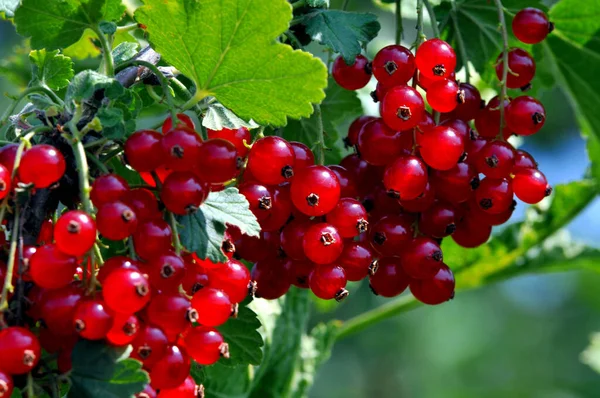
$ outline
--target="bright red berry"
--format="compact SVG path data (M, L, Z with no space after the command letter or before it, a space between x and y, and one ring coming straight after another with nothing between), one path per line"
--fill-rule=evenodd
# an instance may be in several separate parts
M174 388L162 389L159 391L158 398L198 398L198 387L192 377L188 376L180 385Z
M334 172L340 184L340 197L343 198L347 197L354 198L358 196L356 184L352 175L347 169L339 165L331 165L327 167Z
M515 151L511 144L503 141L495 141L489 142L480 150L473 163L474 163L478 172L490 178L504 178L508 177L512 170L514 163Z
M36 336L30 331L22 327L11 326L0 331L0 358L3 358L0 362L0 369L10 375L19 375L29 373L37 364L41 357L41 346Z
M344 198L339 200L335 208L327 214L326 221L336 227L340 235L344 238L349 238L357 236L368 230L367 212L361 203L354 199L348 198Z
M202 325L207 326L218 326L226 322L232 314L232 303L226 293L221 290L210 288L203 288L194 294L192 298L191 305L198 313L198 317L197 322Z
M58 249L53 243L39 247L29 260L29 274L33 282L39 286L48 289L55 289L67 286L73 279L74 274L78 264L77 257L65 254Z
M101 299L88 299L84 300L80 300L76 306L73 321L74 330L83 338L90 340L99 340L105 338L112 326L113 321L113 317L110 311Z
M112 240L122 240L132 235L136 230L138 221L135 213L129 206L124 203L116 200L115 202L107 203L101 206L98 211L96 219L98 231L103 237Z
M336 82L343 88L347 90L357 90L367 85L370 80L372 72L370 64L367 58L359 54L351 65L348 65L341 55L334 61L332 69L332 75Z
M215 328L204 326L196 326L198 327L193 327L186 331L183 339L187 351L192 358L200 365L211 365L218 361L222 354L227 348L223 336Z
M132 314L144 308L151 298L150 291L150 285L148 279L137 271L125 268L113 270L106 278L103 285L103 294L106 305L115 312L126 314Z
M176 214L183 215L190 214L196 211L207 198L209 193L209 188L203 181L193 173L189 171L171 173L164 181L161 191L161 198L166 208L170 211Z
M290 144L294 150L295 156L295 170L298 171L302 169L315 164L315 160L314 155L310 148L301 142L291 141Z
M435 110L439 112L445 113L453 111L458 105L464 103L465 100L464 95L460 90L459 85L456 81L449 79L444 79L433 82L427 91L427 100L430 106Z
M334 264L322 264L316 266L310 274L309 277L309 286L312 292L318 297L325 300L334 299L339 302L348 296L348 292L345 288L347 281L345 272L343 268Z
M358 141L358 135L363 126L367 123L378 118L364 115L359 117L352 122L349 127L348 134L344 141L346 146L352 146L357 145Z
M142 130L134 133L126 140L124 148L125 156L127 161L132 168L139 172L149 172L154 170L164 164L164 158L161 143L162 135L154 130Z
M543 41L550 32L554 29L554 25L548 20L548 18L544 12L538 9L529 7L521 10L516 14L513 20L512 25L513 34L522 42L528 44L535 44Z
M447 78L454 72L456 65L456 56L454 51L450 45L441 39L434 38L426 41L418 47L415 57L416 65L420 73L431 79L438 79Z
M222 184L234 178L238 175L243 163L243 159L239 156L234 144L224 139L217 138L215 139L210 139L202 143L197 155L195 167L195 171L202 181L213 184Z
M292 213L292 201L290 195L290 191L289 184L282 184L279 186L274 186L270 187L271 197L271 207L268 212L269 214L260 222L261 228L264 232L279 231L284 226L289 219Z
M177 116L178 122L175 127L185 127L193 130L195 129L195 125L192 119L187 115L182 113L178 113ZM171 116L168 116L163 123L161 130L163 134L166 134L173 129L173 125Z
M424 192L426 186L428 181L427 168L421 159L414 156L402 156L398 158L386 168L383 180L385 187L388 192L402 200L410 200L415 199Z
M464 152L464 141L454 129L445 125L440 125L424 133L417 134L417 141L421 156L425 162L431 167L438 170L448 170L456 165Z
M82 256L92 248L96 240L96 224L89 214L83 211L77 210L65 212L57 221L54 228L54 236L57 248L64 253L76 256Z
M495 138L502 130L502 135L506 140L512 133L511 129L503 122L503 127L500 131L500 104L498 96L494 96L488 103L485 108L479 112L475 119L475 126L478 133L485 138ZM505 97L504 102L504 107L507 108L511 100Z
M381 103L380 107L381 115L385 123L391 128L397 131L407 130L416 126L423 120L425 111L424 102L419 92L408 86L404 85L394 87L387 92Z
M353 242L345 242L343 251L337 261L341 267L345 270L346 276L349 281L359 281L366 277L374 269L372 268L373 262L373 254L367 244L351 241Z
M157 219L147 221L138 225L137 229L133 236L134 246L137 254L144 259L149 259L156 255L163 253L169 250L171 246L172 234L170 227L164 220Z
M185 275L186 266L182 257L171 251L150 258L144 268L148 275L151 286L155 289L163 291L176 291L181 283Z
M11 397L13 392L14 386L13 381L10 375L9 374L2 371L0 371L0 397L6 398Z
M256 179L261 182L268 185L274 185L279 184L294 176L295 154L293 147L285 140L279 137L273 136L267 136L255 142L249 152L247 168Z
M373 60L372 65L373 74L380 84L389 87L405 84L413 77L416 68L414 57L410 50L403 46L399 45L390 45L381 49L376 55Z
M146 369L151 369L155 363L163 357L167 351L168 340L167 337L161 329L153 325L145 324L138 333L132 344L133 349L130 356L141 361Z
M365 124L358 135L358 142L357 146L360 157L370 164L376 166L381 166L389 164L398 156L403 153L403 142L401 134L393 130L386 125L383 120L378 118Z
M370 278L370 287L374 294L383 296L384 297L393 297L399 295L408 287L410 279L403 269L399 257L381 257L376 264L376 269L374 273Z
M543 173L535 169L523 169L515 173L512 183L513 189L516 196L525 203L532 204L538 203L547 196L549 196L551 192L551 188L549 188L547 180Z
M39 304L40 305L39 314L47 329L54 335L62 337L66 337L74 334L72 322L76 306L83 296L82 290L72 285L68 285L62 288L45 291L40 299Z
M134 315L116 314L111 328L106 336L107 341L114 346L125 346L131 344L136 337L141 327L139 319Z
M197 321L198 317L197 311L191 307L190 300L177 292L167 293L162 292L153 296L146 309L147 318L150 323L159 327L166 334L170 341L174 339L188 327L193 323Z
M527 51L519 48L509 49L508 56L508 64L509 70L506 82L508 88L519 88L526 90L528 87L535 74L536 66L534 59ZM496 60L496 74L499 80L502 80L503 74L503 53L501 53Z
M482 108L481 101L481 96L479 90L475 87L468 83L459 83L459 95L464 98L463 103L459 102L454 111L450 112L451 117L467 122L474 119Z
M177 388L189 375L191 365L191 361L186 352L176 345L169 345L166 349L166 353L153 365L150 371L150 380L153 388L159 390Z
M544 107L539 101L532 97L528 96L521 96L514 99L508 106L506 110L506 122L509 128L516 134L526 136L532 135L538 132L544 125L546 116Z
M113 271L117 269L124 268L128 268L139 272L138 264L137 262L127 257L123 256L114 256L105 260L103 265L98 272L97 279L99 283L103 284L107 276Z
M226 140L230 142L236 147L237 153L241 158L245 158L249 151L247 145L250 145L251 141L251 135L248 129L244 127L241 127L237 129L231 129L225 128L221 130L215 131L216 130L207 129L207 134L209 139L213 139L218 138Z
M50 145L43 144L39 144L33 146L24 152L21 158L18 171L20 181L27 184L32 183L37 189L46 188L60 180L65 172L66 164L62 153L56 148Z
M170 131L161 138L161 145L163 153L162 158L166 167L176 171L187 171L191 170L195 167L196 163L200 156L200 149L202 142L201 137L193 130L180 126Z
M433 305L440 304L453 298L454 297L455 281L452 271L443 263L441 268L433 278L425 279L411 279L410 286L411 293L420 301L426 304Z
M512 183L506 179L498 179L484 178L475 193L475 195L479 208L491 214L498 214L504 212L511 206L513 199L513 192Z
M251 278L250 272L243 263L233 259L230 259L222 266L214 270L210 270L208 275L211 289L212 288L221 290L226 293L232 303L239 303L245 299L248 293L249 285Z
M99 208L104 204L122 199L126 196L130 189L127 181L117 174L107 174L98 177L93 181L90 197L95 206Z
M328 264L334 262L340 255L343 249L343 240L337 229L333 225L326 223L320 223L310 226L306 231L303 240L303 245L304 251L309 260L310 260L317 264Z
M298 171L292 181L290 189L291 199L295 207L303 213L310 216L318 216L323 215L331 211L336 205L340 197L340 185L335 173L325 166L315 165L317 166L310 166Z
M412 278L421 279L425 279L434 277L441 267L443 259L443 255L439 244L432 239L425 237L417 237L408 245L406 250L400 256L403 270Z

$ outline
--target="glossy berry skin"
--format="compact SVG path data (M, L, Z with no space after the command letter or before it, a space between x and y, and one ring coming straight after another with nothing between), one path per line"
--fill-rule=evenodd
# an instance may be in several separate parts
M103 285L103 294L106 305L115 312L126 314L132 314L144 308L151 298L149 281L145 276L136 271L131 269L122 268L112 271L106 278Z
M11 397L14 387L13 381L10 375L9 374L2 371L0 371L0 397L6 398Z
M405 246L412 238L414 232L412 225L414 221L413 217L405 215L387 215L382 218L370 228L369 236L369 240L373 249L382 256L395 256L400 255Z
M411 200L403 200L401 199L398 201L401 206L406 212L415 213L419 213L424 211L431 207L435 200L435 191L432 184L428 182L422 194L416 198Z
M454 129L445 125L440 125L424 133L417 134L417 141L421 156L427 165L437 170L449 170L457 164L464 151L464 141Z
M344 248L337 262L345 271L347 279L350 281L359 281L365 278L369 274L372 262L373 262L373 255L367 244L351 241L344 243Z
M200 156L200 149L202 142L201 137L193 130L180 126L166 133L161 140L161 145L163 153L164 165L169 169L177 171L183 171L190 170L195 167L196 163Z
M408 245L406 250L402 253L400 257L403 270L412 278L419 279L433 278L442 266L443 255L439 244L434 240L430 238L422 236L423 237L417 237Z
M456 208L447 202L438 201L432 205L429 209L422 213L419 222L419 230L424 234L436 238L442 238L452 234L456 230L456 226L460 219L460 214Z
M394 297L402 293L408 287L410 279L403 269L399 257L381 257L377 262L377 269L374 274L370 277L370 287L374 294L386 297Z
M144 269L148 275L151 286L155 289L165 292L177 291L185 275L186 265L181 257L172 251L168 251L152 258L146 263Z
M174 388L164 389L160 390L158 394L158 398L198 398L198 387L192 377L188 376L180 385Z
M146 369L151 369L155 363L162 358L167 351L168 339L164 332L159 328L149 324L145 324L138 333L132 344L133 349L130 356L141 361Z
M74 334L72 322L76 306L83 296L83 291L70 284L62 288L49 290L45 292L42 299L39 303L41 307L39 314L48 330L54 335L63 337L67 337Z
M358 141L358 135L363 126L367 123L378 118L364 115L359 117L352 122L349 127L348 134L345 140L346 146L352 146L357 145Z
M150 377L151 385L155 390L169 389L178 387L189 375L191 364L190 358L185 351L176 345L168 345L165 354L153 366L150 372Z
M144 259L149 259L156 255L166 252L170 249L172 240L172 233L168 224L163 220L158 219L156 220L152 220L139 224L137 229L133 236L134 246L137 254Z
M490 178L507 178L511 172L514 165L515 151L511 144L503 141L491 141L483 147L475 158L475 165L478 172Z
M132 235L136 230L138 221L136 215L131 208L124 203L116 200L115 202L107 203L103 205L99 208L96 219L98 232L104 237L111 240L122 240Z
M191 328L185 332L183 339L187 351L194 360L201 365L211 365L218 361L221 355L221 349L225 342L223 337L217 329L205 326L198 326Z
M191 308L190 301L184 296L176 292L171 293L161 293L154 296L146 308L146 313L149 323L159 327L166 334L170 341L174 339L197 319L197 313Z
M457 106L460 103L464 102L464 97L460 95L459 85L454 80L448 79L444 79L433 82L427 91L427 100L430 106L435 110L439 112L445 113L453 111Z
M538 132L544 125L546 117L545 110L542 104L534 98L529 96L521 96L514 99L509 105L506 110L506 122L509 128L516 134L524 136L532 135Z
M519 48L515 48L508 51L508 63L509 71L507 75L507 87L515 89L520 88L527 89L527 87L535 75L536 67L535 61L527 51ZM496 60L496 74L499 80L502 80L503 72L503 53L501 53Z
M421 159L415 156L401 156L388 166L385 171L383 181L386 190L402 200L410 200L415 199L423 193L428 181L427 168Z
M160 195L165 207L170 211L179 215L185 215L195 212L208 196L209 192L209 187L194 173L188 171L186 172L175 172L170 174L165 180L162 187Z
M120 176L116 174L108 174L97 177L93 182L90 197L94 205L99 208L104 204L120 200L127 195L130 189L128 183Z
M178 122L176 126L177 127L181 126L193 130L195 129L195 125L192 119L187 115L182 113L178 113L177 116ZM171 116L168 116L163 123L161 130L163 134L166 134L173 129L173 125Z
M10 191L11 187L11 173L6 167L1 164L0 165L0 199L2 199L7 196Z
M536 169L530 169L521 170L515 173L512 184L515 195L524 202L530 204L537 204L552 192L548 188L548 182L544 174Z
M310 148L301 142L291 141L290 144L294 150L295 156L295 170L297 171L307 167L315 164L315 160L314 155Z
M537 163L531 154L523 150L515 150L514 164L512 170L513 174L523 169L532 168L537 169L538 166Z
M7 144L0 148L0 164L6 167L8 171L12 173L19 145L17 144Z
M157 199L151 191L143 188L132 189L123 200L135 213L138 221L142 222L147 220L161 218L163 214L159 211Z
M291 283L291 261L270 254L255 263L251 271L252 280L257 283L257 289L255 293L255 297L271 300L276 299L284 295L289 290Z
M32 183L34 187L39 189L48 187L60 180L64 173L66 168L66 164L63 155L54 146L43 144L39 144L33 146L24 152L19 165L18 174L20 181L27 184Z
M136 261L124 256L114 256L105 260L103 265L98 272L97 279L100 284L103 284L107 276L113 271L117 269L124 268L128 268L139 272L139 265Z
M493 138L499 135L500 129L500 112L499 108L500 104L498 96L491 99L484 109L480 111L475 119L475 127L480 136L484 138ZM505 139L513 133L507 125L503 125L502 134ZM504 102L505 110L509 107L510 100L505 98Z
M163 151L161 144L162 135L154 130L142 130L134 133L126 140L124 148L125 154L127 161L132 168L139 172L149 172L154 170L163 165L164 160Z
M0 357L2 360L0 363L0 370L11 375L16 375L25 374L31 371L37 364L41 357L41 346L36 336L28 330L22 327L11 326L0 331Z
M308 260L293 260L289 262L290 266L290 282L291 284L300 288L306 289L310 288L308 282L310 273L312 272L316 265Z
M428 91L428 90L434 82L441 80L442 79L437 78L433 79L427 77L419 72L417 75L417 83L424 91ZM455 74L453 71L453 73L446 77L446 79L455 80Z
M207 135L209 139L213 139L217 138L226 140L232 143L235 147L237 151L238 156L244 158L247 156L249 149L244 143L244 140L248 146L251 142L251 135L248 129L244 127L241 127L237 129L229 129L225 128L221 130L215 131L216 130L207 129Z
M544 12L538 9L529 7L521 10L516 14L513 20L512 25L513 34L522 42L528 44L535 44L544 40L553 29L553 24L549 22L548 18Z
M376 55L373 60L372 65L373 74L380 84L389 87L405 84L413 77L416 67L414 57L410 50L403 46L399 45L390 45L381 49Z
M371 73L368 59L362 55L359 54L352 65L348 65L341 55L334 61L332 69L332 75L336 82L343 88L347 90L357 90L367 85L371 77Z
M230 317L232 310L232 303L227 295L221 290L210 288L203 288L194 294L192 298L191 305L198 313L198 317L197 322L205 326L218 326L226 322Z
M382 119L375 119L365 124L358 135L358 142L357 147L361 157L363 159L371 165L378 166L386 165L390 163L403 152L403 144L401 135L387 126Z
M255 178L263 184L274 185L282 183L294 175L295 153L291 145L285 140L279 137L273 136L268 136L256 141L249 153L247 168Z
M292 212L292 201L290 197L290 193L289 184L282 184L279 186L274 186L270 187L271 195L271 207L268 216L260 222L261 229L266 232L273 232L278 231L283 227L290 217Z
M358 196L356 184L353 177L349 171L345 168L339 165L331 165L327 167L334 172L340 184L340 197L343 198L347 197L350 198L354 198Z
M268 219L271 215L271 211L273 207L273 193L271 189L265 185L255 182L247 182L249 183L244 183L239 186L239 192L246 197L250 205L250 209L260 223Z
M469 125L465 122L459 119L447 119L440 123L441 124L447 126L455 130L455 131L464 143L471 139L471 129Z
M286 225L282 230L280 234L280 240L281 248L290 259L302 261L307 259L303 247L303 238L307 229L311 226L311 221L299 220L295 219Z
M487 242L491 235L492 230L491 226L473 217L466 217L463 221L459 223L456 230L452 236L452 239L461 246L467 248L475 248ZM479 211L486 212L481 210Z
M450 45L441 39L430 39L421 44L417 49L415 57L416 65L420 73L431 79L438 79L447 78L454 72L456 65L456 56L454 51Z
M209 271L208 275L210 288L212 288L221 290L226 293L232 303L239 303L245 299L248 293L248 288L251 277L250 272L244 264L234 259L230 259L220 267Z
M480 182L478 174L475 168L471 163L460 162L450 169L443 171L433 170L430 176L430 181L438 197L454 204L466 202L473 196L473 192L478 188ZM406 209L410 211L414 210Z
M481 108L481 96L479 90L469 83L459 83L459 89L464 98L464 102L458 104L455 109L450 113L451 117L467 122L474 119L477 115Z
M202 181L213 184L222 184L232 179L237 176L242 165L242 158L238 156L236 148L234 144L224 139L217 138L207 140L201 144L196 160L195 171Z
M347 281L344 269L338 265L332 264L322 264L316 266L310 274L309 277L309 286L312 292L318 297L325 300L335 299L339 301L343 300L347 294L345 288Z
M504 212L511 206L513 199L513 192L512 183L506 179L498 179L484 178L476 191L475 196L480 209L491 214L499 214Z
M309 260L317 264L328 264L334 262L340 255L343 249L343 240L337 229L333 225L326 223L317 223L309 227L306 231L303 240L303 246L305 254Z
M418 91L408 86L404 85L394 87L389 90L381 102L380 109L381 115L385 123L392 129L398 131L407 130L416 126L423 120L425 109L423 99Z
M91 249L96 239L96 226L95 222L88 214L83 211L77 210L72 210L63 214L57 221L54 228L54 236L56 244L59 250L66 254L77 256L82 256Z
M333 210L327 214L326 221L336 227L340 235L344 238L352 238L368 230L367 212L361 203L355 199L347 198L341 199Z
M454 296L455 282L453 274L449 267L447 265L443 264L441 268L433 278L427 279L413 279L410 283L410 289L412 294L420 301L429 305L435 305L440 304L453 298Z
M72 280L78 263L77 258L63 253L53 244L50 244L39 247L29 260L29 274L33 282L39 286L48 289L57 289L68 285Z
M136 337L141 327L139 319L134 315L117 314L114 318L112 326L106 336L106 340L113 346L125 346L131 344Z
M99 340L105 338L112 326L113 318L110 311L101 299L88 299L79 301L76 307L73 319L73 329L83 338L89 340Z
M340 184L335 173L325 166L316 165L307 167L297 172L291 184L290 191L291 199L295 207L301 212L309 216L321 216L331 211L336 205L340 197Z

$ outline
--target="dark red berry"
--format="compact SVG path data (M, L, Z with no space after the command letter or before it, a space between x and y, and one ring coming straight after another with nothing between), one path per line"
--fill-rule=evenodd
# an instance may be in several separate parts
M310 148L301 142L291 141L290 144L294 150L295 156L295 170L296 172L302 169L315 164L315 160L314 155Z
M138 264L137 262L127 257L123 256L114 256L105 260L97 275L97 279L99 283L103 284L107 276L113 271L117 269L124 268L128 268L139 272Z
M0 370L11 375L19 375L29 373L37 364L41 357L41 346L36 336L30 331L22 327L11 326L0 331L0 357L2 360L0 363Z
M484 178L475 193L475 196L480 209L491 214L497 214L502 213L508 209L511 205L513 200L513 192L512 183L506 179L498 179Z
M326 221L336 227L340 235L344 238L349 238L357 236L361 233L366 232L368 228L367 212L361 203L355 199L347 198L341 199L333 210L327 214Z
M73 210L65 213L59 218L54 227L54 236L56 244L59 250L66 254L77 256L82 256L90 250L96 241L96 225L93 219L85 212L78 210Z
M326 223L318 223L311 226L307 229L303 238L303 246L305 254L310 260L317 264L328 264L334 262L340 255L343 249L343 240L337 229L333 225Z
M438 201L432 205L429 209L422 213L419 222L419 231L426 235L437 238L442 238L452 234L456 230L456 226L460 219L460 215L456 208L448 203Z
M270 300L276 299L284 295L289 290L291 283L291 261L271 254L265 258L260 260L254 264L251 272L252 280L258 285L254 296Z
M247 168L256 179L262 183L269 185L274 185L279 184L294 176L295 154L293 147L285 140L279 137L273 136L267 136L255 142L252 147L249 154Z
M243 163L243 159L239 156L234 144L224 139L217 138L207 140L201 144L196 160L195 171L202 181L213 184L222 184L234 178L238 175Z
M150 372L150 378L152 387L157 390L175 388L179 386L189 375L191 364L190 359L186 352L176 345L169 345L166 349L166 353L153 366Z
M415 156L402 156L398 158L386 168L383 180L384 185L387 191L391 194L402 200L410 200L415 199L421 195L424 191L428 181L427 168L421 159Z
M61 252L53 243L39 247L29 260L29 274L33 282L39 286L48 289L55 289L67 286L72 281L78 262L75 256L68 255Z
M538 167L537 163L531 154L521 149L515 151L514 163L513 168L511 172L514 174L519 171L523 169L532 168L536 169Z
M80 300L76 306L73 321L74 330L83 338L90 340L99 340L105 338L111 328L113 321L113 317L110 311L101 299L88 299L84 300Z
M186 266L182 257L171 251L168 251L150 259L143 269L147 272L151 286L155 289L163 291L176 291L181 283L185 275L185 270Z
M377 260L376 271L370 278L370 286L372 291L376 294L385 297L393 297L399 295L408 287L410 279L401 266L400 259L397 257L383 257Z
M435 305L440 304L453 298L454 297L455 281L451 270L443 263L441 268L433 278L427 279L413 279L410 283L410 289L412 294L420 301L429 305Z
M47 329L56 336L65 337L72 335L73 331L72 322L76 305L83 296L82 290L72 285L68 285L62 288L49 290L44 293L39 302L40 306L39 310L39 314Z
M498 96L494 96L489 102L484 109L480 111L475 119L475 126L478 133L485 138L493 138L499 135L500 131L500 104ZM502 135L506 140L512 133L512 132L505 123L503 123ZM508 106L511 100L505 98L504 101L505 110Z
M513 20L512 25L513 34L522 42L528 44L535 44L543 41L546 37L553 29L553 24L549 22L548 18L544 12L538 9L529 7L521 10L516 14Z
M419 69L420 73L431 79L437 79L448 78L450 74L454 72L456 65L456 56L454 51L450 45L441 39L434 38L426 41L419 46L416 52L415 59L417 68Z
M182 113L178 113L177 116L178 122L175 127L179 126L188 128L192 130L195 130L195 125L192 119L187 115ZM163 134L165 134L172 130L173 126L172 120L171 116L168 116L163 123L161 130Z
M345 288L347 281L345 272L343 268L334 264L322 264L316 266L310 274L309 277L309 286L312 292L318 297L325 300L333 299L335 298L338 302L348 296L348 292Z
M490 141L482 148L474 159L474 163L478 172L490 178L504 178L508 177L512 170L514 163L515 151L511 144L503 141Z
M465 202L471 198L474 190L478 188L480 181L475 168L471 163L460 162L450 169L445 171L433 170L430 176L430 181L438 198L443 199L454 204Z
M358 135L363 126L367 123L378 118L375 117L362 115L356 119L350 124L347 137L345 141L346 141L347 146L352 146L357 145L358 141Z
M248 129L244 127L241 127L237 129L229 129L225 128L221 130L215 131L216 130L207 129L207 134L209 139L213 139L218 138L226 140L230 142L234 145L236 149L238 154L241 158L245 158L249 151L248 147L251 142L251 135Z
M398 156L403 153L403 143L401 135L390 128L384 123L382 119L375 119L365 124L358 135L358 142L357 147L361 157L363 159L371 165L380 166L386 165L390 163Z
M140 321L136 315L116 314L111 328L106 336L107 341L112 345L117 346L126 346L132 343L140 330L141 326Z
M464 97L464 101L456 106L455 110L450 113L451 117L467 122L474 119L477 115L481 108L481 96L479 90L469 83L460 83L459 86L460 95Z
M327 167L332 171L333 171L337 178L340 184L340 198L346 198L344 197L353 198L358 197L358 193L355 181L353 175L345 168L339 165L331 165Z
M137 218L140 222L152 219L161 218L163 214L159 211L157 199L151 191L143 188L132 189L123 200L135 213Z
M131 357L141 361L146 369L151 369L155 363L163 357L167 351L168 339L164 332L159 328L153 325L145 324L141 329L132 343L132 348Z
M371 77L371 72L368 59L362 55L359 54L351 65L348 65L341 55L334 61L332 69L332 75L336 82L343 88L347 90L357 90L367 85Z
M408 212L415 213L423 212L429 208L434 203L436 194L432 184L428 182L425 189L421 195L414 199L408 200L404 200L400 199L399 203L404 210Z
M125 154L127 161L132 168L139 172L149 172L156 169L163 164L165 160L161 144L162 135L154 130L142 130L134 133L126 140L124 148Z
M205 183L193 173L189 171L171 173L164 181L161 192L161 199L167 209L175 214L184 215L195 212L206 199L209 193L209 189Z
M137 254L144 259L149 259L156 255L163 253L169 250L171 246L172 235L170 227L164 220L157 219L147 221L138 225L137 229L133 236L134 246Z
M0 371L0 397L6 398L11 397L13 392L14 386L13 381L10 375L9 374L2 371Z
M340 197L340 185L334 172L324 166L317 165L304 168L296 173L290 188L291 199L295 207L303 213L310 216L318 216L323 215L331 211L336 205Z
M193 169L201 155L201 151L202 139L195 131L185 127L180 126L173 129L163 136L161 140L161 147L162 147L164 163L167 168L177 171L188 171Z
M467 217L458 225L456 230L452 236L452 239L459 245L466 248L475 248L487 242L490 237L492 231L492 227L481 220L477 219L472 216Z
M403 270L412 278L421 279L433 278L442 266L443 256L440 246L435 240L425 237L417 237L408 245L406 250L400 256Z
M282 184L279 186L270 187L271 197L272 198L271 205L268 216L260 222L261 228L264 232L279 231L284 226L289 219L292 213L292 201L290 197L290 189L289 184Z
M106 174L95 179L91 189L90 197L95 206L99 208L104 204L116 201L121 200L129 193L129 186L127 181L117 174Z
M406 244L412 239L414 231L412 225L414 221L413 217L406 215L389 215L382 218L374 225L370 228L369 237L370 242L375 251L382 256L395 256L400 255Z
M309 288L309 276L311 272L312 272L316 265L308 260L293 260L289 262L290 266L290 283L300 288Z
M525 203L532 204L538 203L547 196L549 196L552 191L548 189L548 183L546 178L543 173L536 169L528 168L530 169L523 169L515 173L512 183L513 189L516 196Z
M381 49L376 55L373 60L372 65L373 74L380 84L389 87L405 84L413 77L416 67L414 57L410 50L403 46L399 45L390 45Z
M122 240L132 235L136 230L138 221L135 212L128 206L124 203L116 200L115 202L107 203L101 206L98 211L96 220L97 224L98 232L104 237L111 240Z
M369 273L373 271L372 264L373 266L373 254L367 244L356 242L345 242L343 251L337 261L341 267L345 270L346 276L349 281L359 281L366 277Z
M196 310L191 307L190 300L177 292L170 293L160 293L153 296L145 311L149 323L158 326L166 335L170 341L182 332L194 322L198 321L198 315Z
M381 102L380 111L384 122L392 129L399 131L411 129L416 126L423 120L425 110L423 98L416 90L408 86L403 85L394 87L389 90Z
M283 228L280 235L281 247L287 256L294 260L306 260L306 256L303 247L303 238L308 228L311 224L311 222L302 220L293 220Z
M226 293L232 303L239 303L245 299L248 293L248 288L251 277L250 272L243 263L233 259L230 259L220 267L209 271L208 277L211 288L219 289Z
M10 193L11 189L11 173L6 167L1 164L0 165L0 199L2 199L8 195Z
M509 71L507 75L507 87L515 89L518 88L527 88L535 74L536 68L535 62L531 55L525 50L519 48L509 49L508 56L508 65ZM496 74L499 80L501 80L503 76L503 53L501 53L496 60Z
M546 117L545 110L542 104L534 98L529 96L521 96L514 99L508 106L506 110L506 122L508 126L515 134L527 136L537 133L544 125Z

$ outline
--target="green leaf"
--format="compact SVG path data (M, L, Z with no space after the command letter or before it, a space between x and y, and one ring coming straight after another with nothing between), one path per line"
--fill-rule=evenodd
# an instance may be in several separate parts
M232 129L237 129L241 127L245 127L251 129L259 127L252 119L248 122L243 120L219 103L214 103L209 106L205 115L202 121L202 125L208 129L215 130L221 130L225 128Z
M14 13L19 5L20 0L0 0L0 13L4 13L6 17L10 18L14 17Z
M4 77L12 83L20 88L26 88L31 78L31 65L29 61L29 57L30 49L25 45L14 46L12 50L3 55L0 59L0 76Z
M49 51L43 49L32 51L29 56L32 67L32 72L34 84L41 84L46 85L53 90L58 90L67 86L74 75L73 64L70 58L59 53L59 50Z
M245 306L240 306L238 312L237 318L230 319L223 325L218 328L229 346L230 359L221 359L221 363L231 366L244 365L252 364L253 365L260 365L263 355L261 347L264 345L261 335L257 330L261 325L256 313Z
M337 53L341 53L346 63L350 65L354 63L356 56L361 53L361 48L377 36L380 29L380 25L376 15L368 13L357 13L335 10L327 10L319 9L306 14L301 17L301 22L306 28L306 33L321 44Z
M63 50L63 54L67 55L73 59L83 60L89 58L93 58L97 57L101 55L101 51L98 40L96 34L90 29L85 29L81 37L74 43L67 47Z
M293 379L296 370L299 365L303 334L306 329L309 315L309 299L307 291L293 287L284 297L281 314L277 319L270 344L265 347L265 354L262 364L258 369L252 383L252 388L248 397L274 398L287 397L291 392Z
M196 382L204 376L203 383L207 397L213 398L244 398L247 396L246 392L250 385L250 367L241 365L233 367L227 366L219 362L213 365L204 367L202 373L196 371L191 373Z
M70 106L72 102L80 102L85 99L91 98L95 91L102 89L109 89L113 97L116 98L123 93L124 89L120 83L114 79L90 70L86 70L77 74L67 88L65 103Z
M182 244L187 250L195 252L202 259L208 258L214 262L226 262L226 257L221 249L227 224L237 226L242 233L251 236L259 236L260 227L255 217L249 209L249 204L245 197L235 188L228 188L222 191L210 193L208 199L200 206L199 210L190 215L178 216L178 221L181 225L180 232Z
M15 13L15 23L19 34L26 37L31 37L31 46L35 49L46 48L52 50L66 47L78 41L84 32L86 28L95 28L102 21L118 21L124 12L124 7L119 0L72 0L58 1L36 0L22 0L21 4Z
M109 90L107 90L107 99L104 100L96 115L102 126L102 133L104 137L115 140L123 140L136 130L136 120L142 108L142 100L132 89L124 89L120 95L118 95L119 89L111 99Z
M111 35L115 33L117 29L117 25L113 22L102 21L99 25L99 28L102 33L109 35Z
M119 64L132 58L136 55L140 44L133 42L122 42L113 49L112 53L115 64Z
M72 386L68 394L68 398L92 397L99 396L113 398L131 397L142 390L149 381L148 374L141 369L142 364L138 361L131 359L125 359L128 355L125 349L113 347L103 342L96 341L80 340L76 345L72 354L72 371L70 375Z
M159 0L146 0L145 5L137 10L135 16L138 22L146 25L150 41L154 49L162 55L164 59L194 81L197 87L197 97L214 96L227 108L244 120L254 119L259 124L285 125L287 117L297 118L309 116L313 109L311 103L318 103L323 99L328 71L322 61L303 51L294 50L289 46L276 42L276 38L286 31L292 16L292 10L288 2L281 0L254 2L250 0L209 1L181 0L167 1Z

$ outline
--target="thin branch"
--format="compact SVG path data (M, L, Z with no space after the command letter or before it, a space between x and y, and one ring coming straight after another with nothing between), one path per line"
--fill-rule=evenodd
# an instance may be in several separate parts
M402 7L401 0L395 0L396 6L395 14L396 16L396 33L395 42L398 46L401 42L403 34L402 13Z
M461 59L465 69L465 77L466 83L470 83L470 73L469 60L467 54L466 47L462 35L458 21L457 10L455 0L451 0L452 9L450 13L451 18L453 23L456 34L456 38Z
M507 96L507 79L509 66L508 65L508 50L509 46L508 41L508 35L503 6L501 0L494 0L498 11L498 15L502 37L503 45L502 61L503 65L502 79L500 83L501 87L499 99L500 120L499 133L498 138L502 140L503 134L505 106L504 105L504 101Z
M176 254L180 254L182 250L182 247L178 231L178 225L174 215L172 212L168 212L169 214L169 222L171 227L173 244Z
M14 272L15 259L17 256L17 246L20 229L19 227L20 223L20 207L18 203L16 203L14 212L13 227L11 233L11 239L8 260L4 282L2 289L0 305L0 313L2 313L8 309L8 293L13 291L12 281Z
M432 6L429 1L430 0L423 0L424 3L429 15L430 21L432 27L433 33L435 37L439 37L440 33L438 27L437 20Z
M320 105L316 104L314 107L315 116L317 117L317 128L318 142L317 144L319 148L317 160L319 165L325 165L325 153L326 147L324 139L324 131L322 118L322 114L321 110Z
M104 69L105 75L110 77L114 76L114 62L112 53L112 49L108 40L107 36L103 34L99 27L96 26L91 29L96 33L101 45L104 61Z

